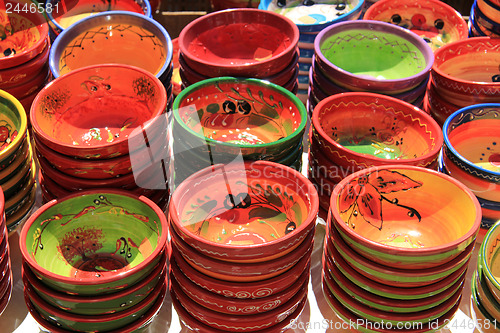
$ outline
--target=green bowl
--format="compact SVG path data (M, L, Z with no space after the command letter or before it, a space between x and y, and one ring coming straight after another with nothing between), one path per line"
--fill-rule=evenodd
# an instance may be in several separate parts
M492 294L497 302L500 303L500 247L498 246L500 243L500 221L491 227L486 234L479 251L478 263L478 267L480 266L486 282Z
M477 279L474 275L471 281L471 296L470 303L471 315L474 322L480 333L497 333L499 328L499 324L497 320L486 310L484 306L480 301L478 294L477 285Z
M478 262L478 267L476 272L474 272L473 279L476 279L476 291L479 301L483 306L489 314L491 314L494 318L498 318L500 321L500 304L496 300L489 288L486 282L486 279L482 271L482 266Z
M168 225L163 211L155 204L144 196L139 197L125 191L111 190L92 190L79 192L45 204L30 217L21 230L20 245L23 259L36 276L45 284L53 289L71 294L92 295L111 293L124 289L137 283L149 275L159 261L166 248Z
M24 140L27 133L27 117L25 109L19 101L12 95L0 89L0 166L0 170L9 165L11 161L15 158L16 152Z

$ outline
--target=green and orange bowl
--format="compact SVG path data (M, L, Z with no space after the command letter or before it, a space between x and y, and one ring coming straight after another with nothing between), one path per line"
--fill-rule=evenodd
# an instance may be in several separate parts
M498 246L500 243L500 220L488 230L482 243L479 251L478 264L481 268L481 270L489 289L497 302L500 303L500 276L499 272L500 266L500 260L498 256L500 253Z

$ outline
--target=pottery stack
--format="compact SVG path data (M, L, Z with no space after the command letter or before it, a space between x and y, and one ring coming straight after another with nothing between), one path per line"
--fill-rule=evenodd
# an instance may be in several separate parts
M311 78L308 103L310 113L319 102L330 95L351 91L365 91L388 95L420 107L423 102L430 70L434 60L433 52L429 45L418 35L404 28L381 21L358 20L337 23L326 28L319 33L314 43L314 59L310 74Z
M158 312L164 300L168 286L167 250L168 226L166 218L162 210L150 200L121 191L111 190L93 190L76 194L45 204L32 215L21 231L20 246L23 260L22 275L25 302L30 313L42 329L55 333L72 331L89 332L131 332L146 326Z
M497 332L499 328L500 314L500 283L497 272L499 263L498 258L498 246L500 239L499 230L500 232L500 222L498 222L487 232L479 251L479 256L476 270L473 275L471 283L471 313L477 328L482 333L488 333Z
M264 80L227 77L220 77L199 82L183 90L176 98L174 102L172 134L174 139L173 144L172 186L177 186L190 175L210 165L244 162L244 160L269 160L300 170L302 164L303 140L307 119L305 107L297 97L287 90L277 85Z
M50 73L48 63L50 45L48 34L48 25L43 14L38 12L37 2L28 0L12 0L0 9L0 25L5 27L5 33L0 42L0 89L11 94L20 101L27 113L36 95L50 80ZM14 12L16 6L29 8L33 10Z
M500 37L500 2L497 0L474 0L471 10L468 23L469 27L469 35L472 37L482 37L486 36L493 37Z
M271 11L289 18L296 24L300 32L299 42L298 46L300 55L299 62L298 89L297 96L305 103L308 97L308 91L310 80L309 72L313 62L314 48L314 41L319 32L329 26L338 22L352 20L356 20L360 17L364 4L365 0L329 1L321 1L321 3L315 3L311 1L287 1L265 0L260 2L259 9Z
M330 204L330 197L334 189L341 180L352 173L369 167L389 164L412 165L434 169L438 168L438 156L443 143L443 136L441 128L432 117L413 105L389 96L363 92L349 92L328 97L319 103L313 111L311 129L309 135L309 158L308 177L318 189L321 209L321 216L325 218Z
M179 55L180 73L184 87L206 79L227 76L263 79L281 86L295 94L298 89L297 79L299 54L297 46L299 38L299 32L295 24L287 18L271 12L250 8L240 8L211 13L196 19L184 27L179 36L180 57Z
M0 203L1 207L0 218L0 316L6 308L10 300L11 295L14 282L13 280L11 267L9 246L8 239L8 232L6 222L4 207L4 199L2 191L0 189Z
M3 196L5 203L2 210L2 214L5 214L7 229L11 232L15 230L23 221L32 209L35 203L36 190L37 186L35 179L36 177L35 162L28 132L28 123L26 113L20 102L13 96L0 89L0 186L3 192Z
M65 196L75 191L94 188L116 188L125 189L140 195L146 195L159 205L163 207L168 200L167 176L163 171L168 163L167 149L166 118L167 96L163 84L151 73L138 67L116 64L90 66L74 70L56 79L39 93L34 102L30 113L36 152L40 168L39 177L43 200L47 201Z
M172 254L171 291L174 306L186 326L200 329L204 332L237 331L282 331L301 313L307 298L310 262L313 246L318 203L316 191L313 185L297 171L276 163L264 161L256 161L237 165L218 165L212 168L206 168L185 180L173 194L169 209Z
M358 325L357 329L369 332L385 332L396 327L418 332L436 331L448 323L458 309L466 275L466 271L479 229L481 217L479 204L473 194L462 184L450 177L432 170L413 166L399 166L393 165L367 169L348 176L336 187L332 195L327 225L323 262L323 291L328 303L341 319Z
M434 63L431 70L431 78L427 92L426 105L427 110L441 125L454 112L463 107L485 103L500 103L500 72L496 64L500 51L500 39L488 37L475 37L449 43L436 51ZM480 57L481 61L477 61Z

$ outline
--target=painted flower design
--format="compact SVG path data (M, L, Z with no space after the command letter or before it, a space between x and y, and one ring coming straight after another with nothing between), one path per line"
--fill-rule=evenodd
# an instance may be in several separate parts
M384 196L385 194L413 189L422 186L422 183L411 179L407 176L396 171L382 170L366 174L356 179L347 184L341 192L339 199L339 209L341 213L346 213L350 212L346 223L354 229L355 225L351 220L359 215L368 223L380 230L383 228L383 216L382 205L383 201L407 210L407 215L411 217L416 217L420 223L421 216L417 210L411 207L400 204L397 198L391 200Z

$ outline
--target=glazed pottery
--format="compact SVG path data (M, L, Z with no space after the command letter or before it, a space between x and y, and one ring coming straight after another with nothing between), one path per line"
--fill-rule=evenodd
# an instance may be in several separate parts
M16 97L18 99L22 99L27 97L35 92L40 90L48 82L50 74L48 70L48 66L44 66L42 70L32 77L29 78L16 85L2 88L2 89Z
M482 333L493 333L498 332L498 322L485 308L480 302L479 297L477 291L477 279L473 277L471 280L471 301L470 299L471 315L473 320L477 327L482 327L478 330Z
M476 293L478 298L478 302L482 304L486 311L495 319L500 318L500 304L495 298L488 286L486 280L487 279L482 272L482 267L480 263L478 263L478 267L471 278L476 280Z
M295 55L299 34L298 28L292 21L285 17L268 11L246 8L214 12L194 20L184 27L179 36L179 45L181 54L190 68L203 75L214 77L229 75L263 78L280 72L290 64Z
M500 280L498 277L498 269L499 263L497 255L498 253L498 247L500 236L500 222L497 222L488 230L482 243L479 252L478 265L481 265L482 274L484 275L487 286L493 295L496 301L500 303Z
M27 129L27 117L24 108L16 98L7 92L0 90L0 162L2 166L2 169L11 163L15 157L15 153L21 145L21 143L25 140Z
M437 91L432 81L428 86L426 97L428 104L428 108L427 112L436 120L436 122L442 126L446 120L449 116L460 108L460 107L444 99Z
M129 140L133 140L130 135L136 127L141 127L142 131L135 131L136 136L155 124L150 122L143 126L147 122L165 113L167 102L165 89L159 80L143 69L125 65L109 64L82 68L71 72L55 80L41 91L34 100L30 114L31 125L36 138L48 147L60 153L80 158L94 159L111 158L129 153Z
M42 282L51 288L64 292L85 295L112 293L133 285L149 274L160 260L160 255L164 252L167 235L167 222L163 212L147 198L133 195L123 191L107 190L92 190L78 193L45 204L28 219L21 232L20 245L23 258L35 275L42 278ZM99 268L104 267L105 271Z
M350 90L364 90L394 94L412 89L427 79L435 57L430 47L422 38L404 28L380 21L359 20L338 23L322 30L315 39L315 60L325 75L333 82Z
M362 19L381 21L401 26L410 30L420 36L435 50L444 45L451 42L468 38L468 30L467 23L459 12L449 5L441 1L433 0L428 0L415 2L410 0L383 0L377 2L366 11Z

